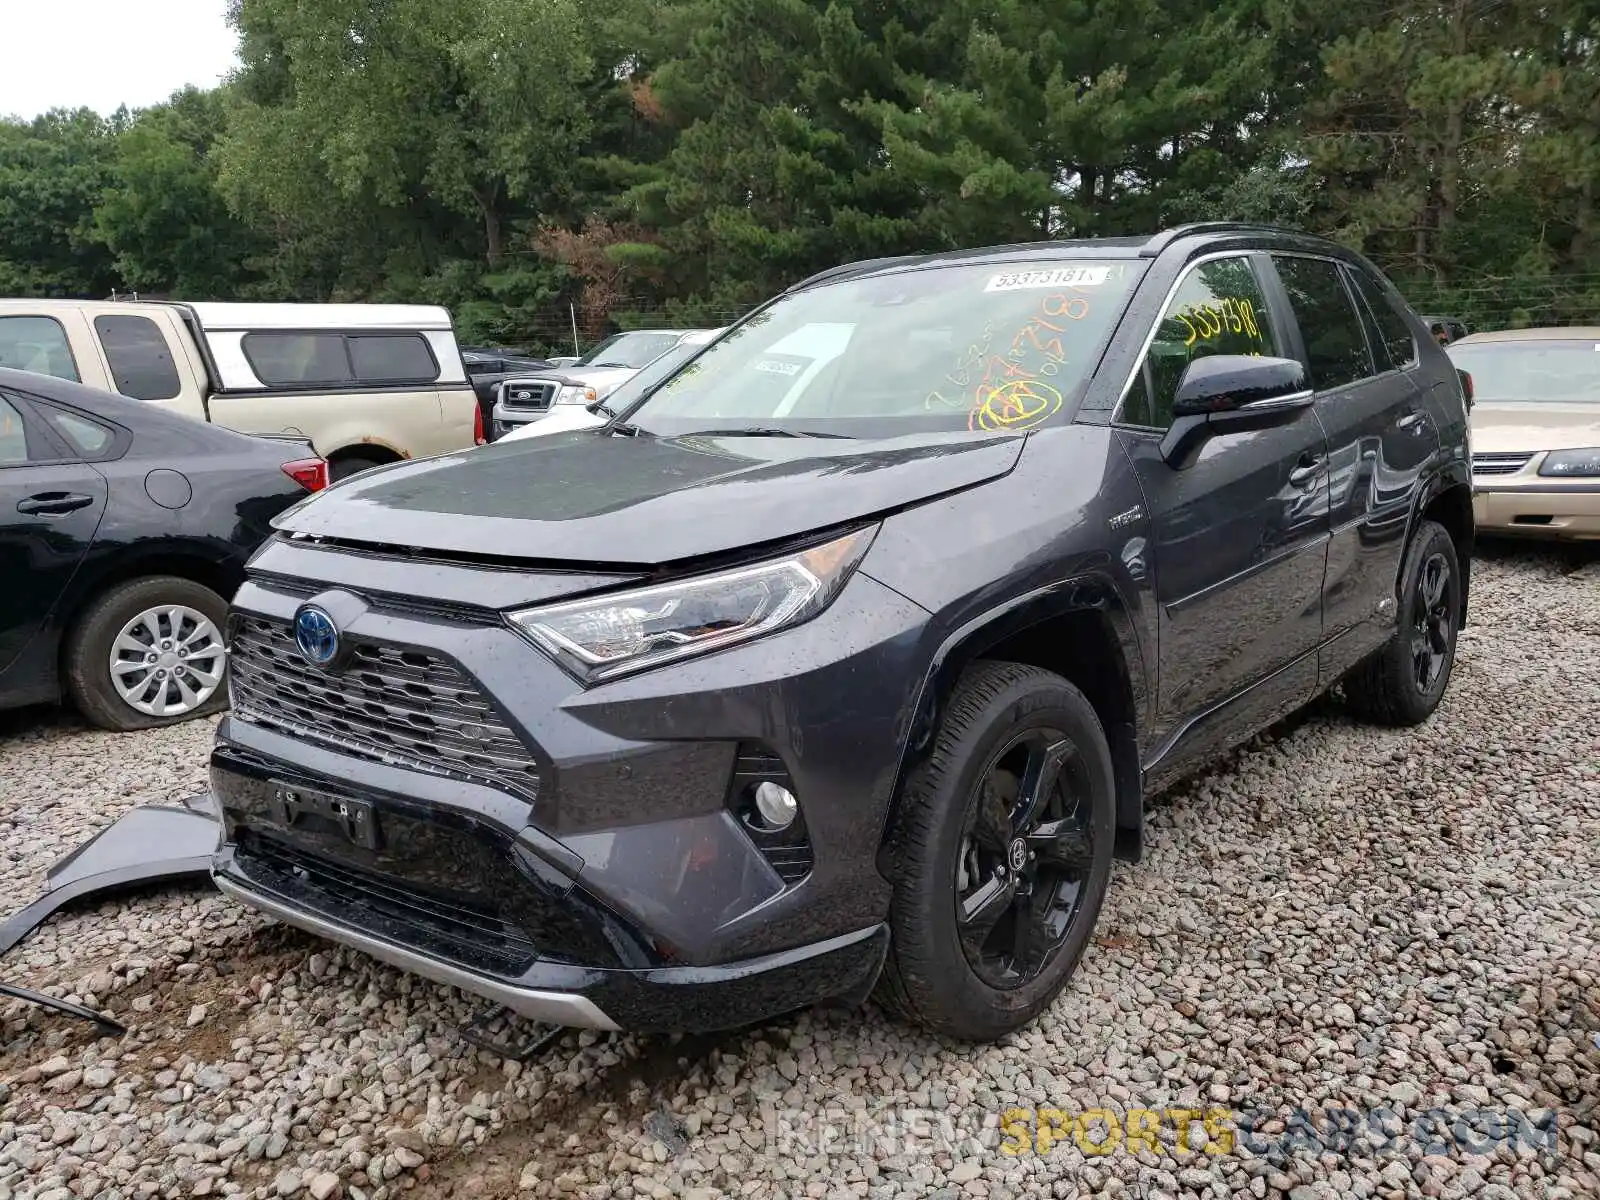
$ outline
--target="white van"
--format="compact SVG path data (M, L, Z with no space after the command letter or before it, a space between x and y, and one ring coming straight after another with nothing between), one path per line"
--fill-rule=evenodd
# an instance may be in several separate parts
M308 439L335 479L384 463L462 450L484 442L481 411L464 369L448 311L434 306L347 304L254 304L0 299L0 365L72 380L251 434L287 434Z

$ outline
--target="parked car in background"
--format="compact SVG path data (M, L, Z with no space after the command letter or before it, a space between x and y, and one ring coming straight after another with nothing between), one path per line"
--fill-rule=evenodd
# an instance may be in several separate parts
M542 436L579 429L600 427L609 422L617 411L632 405L666 380L725 330L714 329L686 333L675 346L618 386L606 399L575 403L556 403L544 417L515 426L499 440L506 441Z
M405 305L191 304L160 302L0 300L0 365L76 381L246 433L281 433L307 438L337 479L374 465L468 448L483 441L483 420L457 348L449 315L443 308Z
M1228 224L1135 238L1015 246L850 264L801 282L715 341L602 429L529 438L354 478L288 513L250 567L231 614L234 708L219 726L210 780L226 826L213 877L225 892L289 922L543 1020L606 1029L729 1029L826 999L880 998L894 1011L946 1036L987 1041L1024 1027L1054 1001L1090 943L1116 852L1137 856L1146 797L1342 681L1355 713L1397 727L1426 721L1447 688L1467 603L1473 529L1462 382L1426 329L1371 264L1331 241Z
M92 723L113 730L148 728L219 710L226 702L225 613L249 555L270 532L270 522L296 501L327 485L327 464L301 439L248 436L52 377L0 368L0 709L69 699Z
M466 373L476 395L486 431L491 428L492 414L500 383L509 377L550 370L556 365L554 361L533 356L521 351L483 347L461 347L461 355Z
M1480 531L1537 538L1600 539L1600 326L1497 331L1470 335L1448 347L1454 364L1471 377L1474 400L1471 419L1476 521Z
M537 373L513 376L500 384L491 422L491 438L499 439L516 426L543 420L557 405L586 405L605 400L615 389L691 335L706 331L652 330L618 334L604 341L571 365Z
M1424 315L1420 318L1428 327L1435 340L1442 345L1449 345L1470 333L1469 327L1458 318L1438 315Z

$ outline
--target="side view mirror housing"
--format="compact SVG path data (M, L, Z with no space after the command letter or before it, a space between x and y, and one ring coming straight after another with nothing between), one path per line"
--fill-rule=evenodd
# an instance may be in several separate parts
M1303 364L1295 360L1275 357L1240 355L1215 355L1191 361L1180 379L1173 404L1174 421L1162 443L1162 456L1173 469L1183 470L1194 463L1204 445L1214 437L1290 424L1312 403L1313 395Z

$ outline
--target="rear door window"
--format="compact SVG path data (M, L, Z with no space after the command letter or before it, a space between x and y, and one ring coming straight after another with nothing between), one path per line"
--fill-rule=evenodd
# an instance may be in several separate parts
M0 366L78 382L80 378L63 327L53 317L21 315L0 317Z
M116 433L112 428L75 412L57 408L53 405L44 404L37 406L47 423L82 458L94 460L106 456L116 442Z
M1351 384L1375 374L1362 321L1343 282L1339 264L1329 259L1274 255L1274 262L1301 331L1313 388L1323 391Z
M181 394L182 382L167 341L157 323L144 315L101 315L94 319L94 326L106 356L115 387L124 396L143 401L171 400Z
M1382 356L1378 365L1382 368L1386 357L1388 367L1403 369L1416 363L1418 358L1415 338L1409 324L1397 310L1377 281L1365 271L1355 268L1347 268L1347 278L1353 282L1371 317L1377 335L1376 352Z
M29 462L27 431L20 411L4 397L0 395L0 467L22 465Z

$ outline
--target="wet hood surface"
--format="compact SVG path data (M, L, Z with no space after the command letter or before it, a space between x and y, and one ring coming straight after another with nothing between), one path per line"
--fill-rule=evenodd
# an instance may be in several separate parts
M869 441L802 438L620 436L582 430L494 445L358 474L283 514L274 524L286 531L424 550L548 562L654 565L711 555L787 538L890 511L999 478L1015 466L1024 438L1013 434L938 433Z

